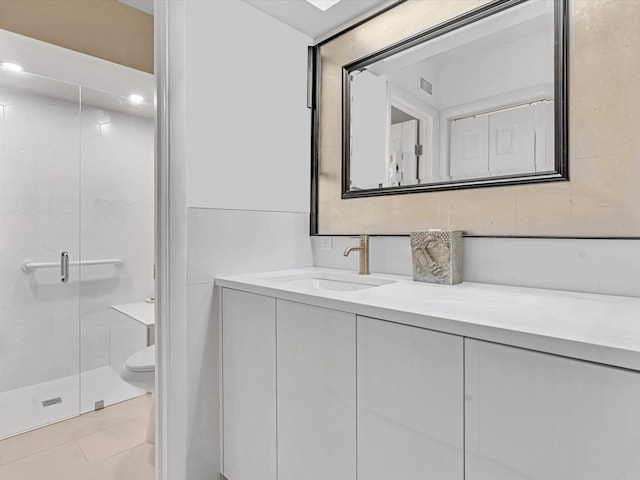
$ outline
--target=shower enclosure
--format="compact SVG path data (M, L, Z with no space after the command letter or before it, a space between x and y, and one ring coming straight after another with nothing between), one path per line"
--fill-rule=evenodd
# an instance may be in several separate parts
M119 380L119 365L112 362L111 353L119 340L111 327L112 306L142 301L153 294L153 112L149 103L132 103L129 99L25 73L0 69L0 439L145 393Z

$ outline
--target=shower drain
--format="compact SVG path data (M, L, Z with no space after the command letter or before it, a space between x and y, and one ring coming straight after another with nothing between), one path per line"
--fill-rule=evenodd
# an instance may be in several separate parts
M49 399L41 402L43 406L44 407L48 407L57 404L62 403L62 399L61 397L57 397L55 398Z

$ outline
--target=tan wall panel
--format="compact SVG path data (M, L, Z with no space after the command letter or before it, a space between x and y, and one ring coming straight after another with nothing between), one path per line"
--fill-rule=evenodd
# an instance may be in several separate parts
M0 28L76 51L87 54L153 74L153 16L114 0L0 0Z
M341 200L341 66L353 60L487 2L483 0L410 0L322 46L319 148L318 228L320 234L350 234L359 233L402 234L428 228L444 228L459 229L470 235L531 236L640 237L640 87L640 0L569 0L569 162L570 182L484 188Z

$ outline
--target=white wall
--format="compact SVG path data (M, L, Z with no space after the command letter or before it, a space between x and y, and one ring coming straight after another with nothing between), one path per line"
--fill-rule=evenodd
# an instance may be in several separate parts
M553 36L546 31L501 46L442 66L438 75L439 95L439 107L442 109L473 102L533 86L553 84L554 74L553 44Z
M142 300L153 294L153 125L151 120L85 106L80 118L78 104L0 86L0 102L5 106L0 117L0 391L26 386L108 365L110 339L109 310L112 305ZM120 257L126 261L125 267L104 266L71 268L69 283L61 283L59 269L40 270L25 274L20 267L24 261L57 262L62 251L68 251L71 260ZM96 119L104 120L108 115L110 123L100 128Z
M552 87L554 75L553 36L551 30L534 34L523 32L524 37L475 54L452 60L445 55L444 58L437 55L431 58L387 72L389 83L401 88L420 101L440 110L478 101L516 91L541 85ZM433 83L433 95L428 94L420 89L420 76Z
M312 40L244 2L223 0L207 2L185 2L185 57L184 68L186 101L185 136L187 154L188 258L187 366L188 428L186 479L216 478L219 471L219 349L217 297L213 284L216 275L307 266L312 264L308 222L310 170L310 114L306 106L307 47Z
M640 297L640 240L592 239L491 238L465 238L463 242L463 277L465 281L575 291L581 292ZM389 236L385 237L372 237L370 241L371 271L376 272L412 275L411 253L408 236ZM348 237L332 237L332 248L324 250L321 246L322 237L314 237L313 242L314 265L324 267L357 270L357 256L343 257L342 253L347 246L354 245L355 240Z
M423 102L438 110L440 106L440 98L441 90L439 82L439 73L438 66L433 62L427 59L418 63L409 65L397 70L393 70L388 73L389 83L401 88L420 102ZM426 92L420 88L421 76L432 84L432 95Z
M309 180L309 160L310 116L305 108L307 91L306 50L312 40L242 1L217 0L209 2L187 2L186 48L188 160L187 206L219 208L271 210L302 212L309 209Z

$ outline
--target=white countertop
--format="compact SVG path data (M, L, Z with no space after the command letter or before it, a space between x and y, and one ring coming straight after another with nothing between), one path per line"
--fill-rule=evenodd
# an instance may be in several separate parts
M155 323L155 303L149 303L144 301L135 303L113 306L112 308L147 326L154 325Z
M467 282L452 286L415 282L409 277L373 273L372 277L395 279L399 282L373 288L346 292L323 290L293 285L275 280L275 277L305 273L339 273L358 278L355 272L321 268L308 268L294 270L218 277L215 285L353 313L448 333L636 370L640 371L640 298L579 293L563 291L483 284Z

